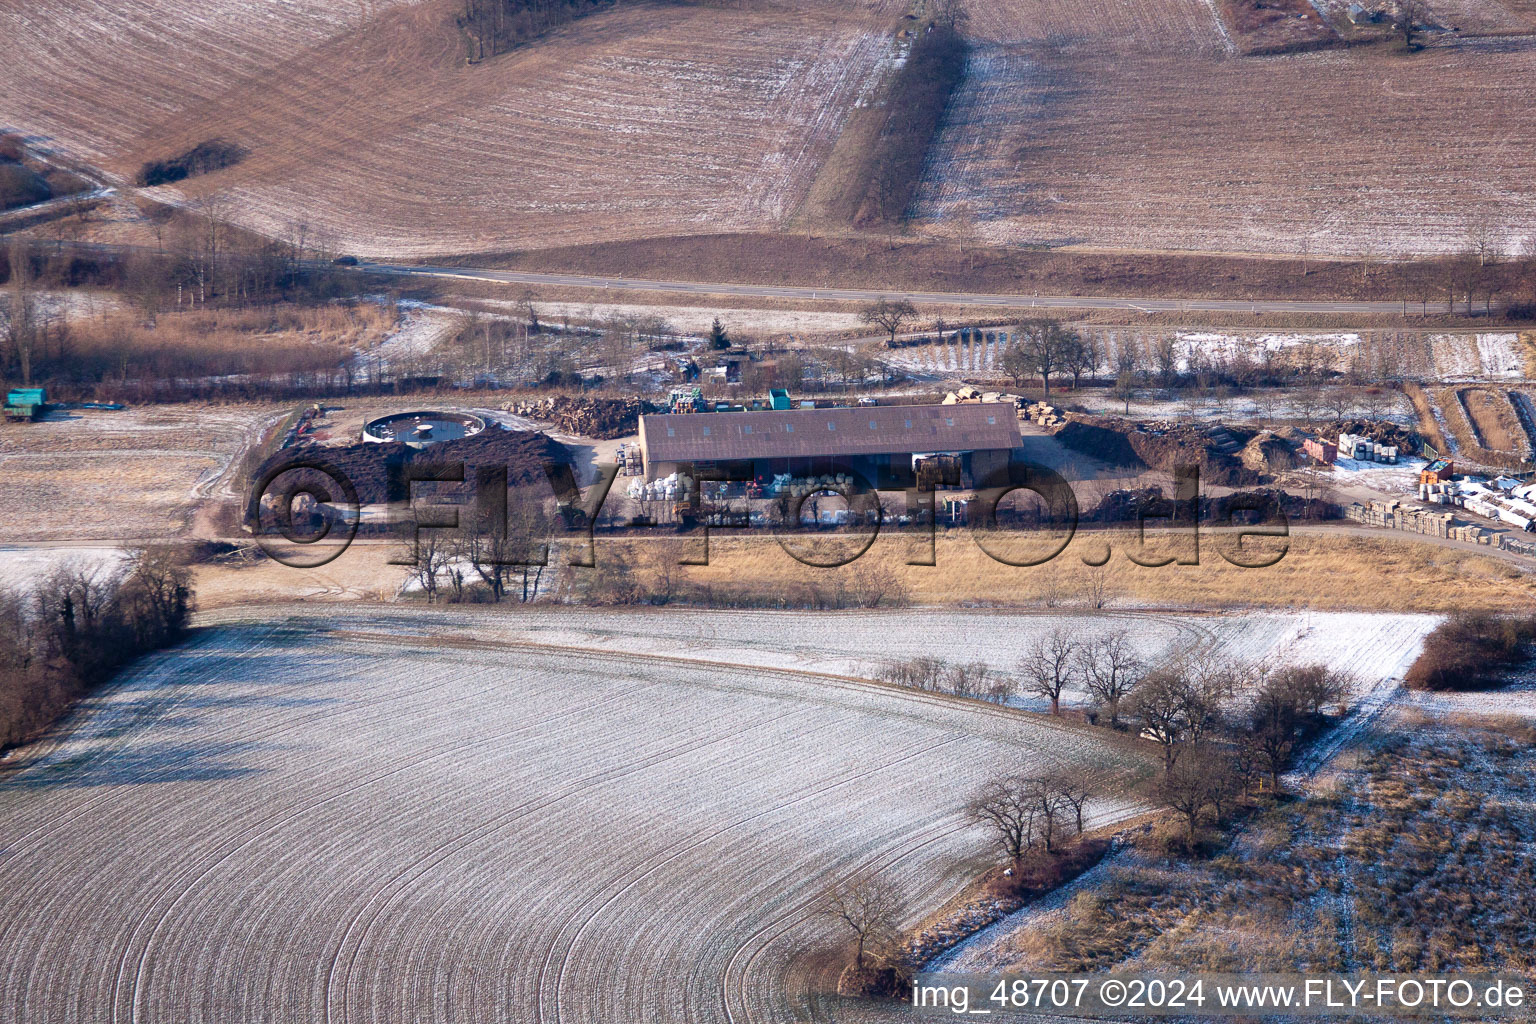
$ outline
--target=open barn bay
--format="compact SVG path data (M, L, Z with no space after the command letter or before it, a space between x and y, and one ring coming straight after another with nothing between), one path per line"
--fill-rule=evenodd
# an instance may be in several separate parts
M86 706L60 741L32 748L0 784L0 942L10 951L0 969L0 1018L30 1021L766 1021L795 1019L822 976L830 935L808 908L829 881L876 870L901 884L919 911L942 901L977 870L982 837L964 826L962 805L970 789L1000 762L1070 766L1115 791L1148 772L1145 754L1027 714L814 675L495 640L451 617L316 616L204 629L185 645L143 664ZM1100 800L1094 817L1105 821L1139 806L1130 796Z

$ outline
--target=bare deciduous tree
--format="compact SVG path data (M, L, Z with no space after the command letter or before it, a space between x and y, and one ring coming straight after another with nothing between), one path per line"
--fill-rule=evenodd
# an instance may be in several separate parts
M1073 814L1073 824L1077 835L1084 831L1084 812L1087 804L1094 794L1093 788L1080 776L1064 772L1057 772L1046 778L1045 784Z
M913 304L905 300L882 299L877 302L863 307L858 314L860 322L870 326L877 326L887 332L889 345L894 347L897 334L906 326L918 320L918 313Z
M1127 631L1119 630L1091 641L1080 652L1080 668L1087 687L1095 703L1109 712L1111 727L1118 728L1121 705L1140 681L1145 671L1145 666Z
M1193 844L1200 823L1208 809L1214 809L1219 820L1225 802L1233 794L1233 778L1230 764L1220 752L1207 746L1196 746L1164 775L1157 790L1163 804L1185 817L1187 839Z
M22 237L18 235L12 241L8 254L9 276L9 300L5 319L7 348L16 361L23 386L30 386L33 356L39 335L37 319L36 302L33 289L31 256Z
M1037 845L1047 853L1054 853L1060 837L1082 833L1084 808L1091 793L1080 781L1061 774L1002 773L987 781L967 804L967 814L974 823L988 830L996 847L1006 860L1015 865Z
M1036 842L1036 829L1039 807L1031 780L1021 775L1002 775L987 781L967 805L967 814L973 822L986 828L1003 857L1011 863L1018 863Z
M1417 49L1416 38L1420 27L1424 24L1429 12L1428 4L1423 0L1396 0L1393 12L1393 27L1401 35L1404 47L1410 50Z
M1051 715L1060 716L1060 700L1063 693L1078 676L1077 655L1079 645L1064 628L1053 629L1029 648L1019 665L1019 672L1025 692L1050 700Z
M861 970L871 961L879 963L894 952L905 907L901 893L889 883L876 879L853 879L831 885L823 892L818 905L821 913L845 926L852 934L855 944L855 966Z
M439 594L445 571L454 554L453 543L440 529L422 529L418 533L415 543L407 547L400 559L407 564L409 578L421 588L429 603L436 603Z
M133 594L142 601L148 613L147 619L160 634L169 635L178 632L191 610L191 572L183 551L172 544L153 544L129 550L128 557L128 578Z
M1129 710L1140 724L1144 735L1162 747L1165 765L1165 774L1173 770L1185 746L1195 743L1214 721L1220 707L1198 682L1186 675L1183 668L1176 666L1158 670L1143 680L1130 697Z
M1020 323L1014 333L1014 341L1002 355L1002 367L1020 388L1027 377L1036 374L1040 375L1044 396L1049 397L1051 375L1070 366L1072 346L1077 343L1077 336L1065 330L1058 321L1049 319L1032 319Z

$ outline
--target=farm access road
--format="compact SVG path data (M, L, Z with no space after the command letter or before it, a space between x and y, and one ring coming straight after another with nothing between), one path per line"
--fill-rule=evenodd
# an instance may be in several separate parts
M1196 298L1121 297L952 292L923 292L672 281L460 267L363 262L359 263L356 270L377 274L450 278L538 286L563 286L628 291L671 292L692 295L721 295L854 302L870 302L882 299L905 300L915 303L1017 307L1025 306L1046 309L1122 309L1145 313L1169 311L1216 311L1270 313L1394 313L1402 304L1395 301L1311 301L1268 299L1251 300Z

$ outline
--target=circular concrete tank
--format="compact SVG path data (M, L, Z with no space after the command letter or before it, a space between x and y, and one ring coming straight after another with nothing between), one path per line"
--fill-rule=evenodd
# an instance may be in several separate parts
M468 413L437 411L416 411L389 415L366 422L362 436L364 441L377 443L398 442L417 448L423 448L435 443L472 436L484 430L486 425L483 419Z

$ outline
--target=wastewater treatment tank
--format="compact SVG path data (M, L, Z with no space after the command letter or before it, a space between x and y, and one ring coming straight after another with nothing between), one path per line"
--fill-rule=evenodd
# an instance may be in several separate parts
M392 442L403 443L415 448L424 448L432 444L472 436L484 430L486 425L483 419L468 413L436 411L416 411L389 415L371 420L365 424L362 437L364 441L377 443Z

